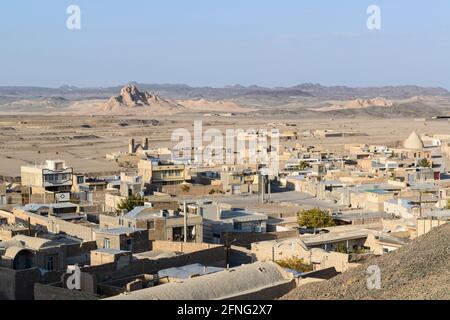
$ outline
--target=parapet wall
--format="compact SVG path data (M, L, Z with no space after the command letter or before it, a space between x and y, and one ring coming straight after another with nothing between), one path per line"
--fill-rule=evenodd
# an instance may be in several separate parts
M156 251L168 251L175 252L190 253L208 249L223 247L222 245L217 245L205 243L191 243L164 241L160 241L156 240L158 241L153 241L152 245L152 249Z

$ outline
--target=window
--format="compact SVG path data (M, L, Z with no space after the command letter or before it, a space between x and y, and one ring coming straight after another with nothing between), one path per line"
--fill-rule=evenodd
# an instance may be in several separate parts
M128 251L132 251L132 239L126 239L126 246L125 250Z
M103 248L108 249L110 248L110 240L109 238L105 238L103 244Z
M183 229L182 227L174 227L176 228L172 228L172 241L179 242L184 240Z
M52 271L54 270L54 257L52 256L48 257L47 258L46 264L47 270Z
M152 219L151 221L147 221L147 229L150 230L154 230L155 228L155 223Z
M240 222L234 222L233 225L234 230L242 230L242 223Z

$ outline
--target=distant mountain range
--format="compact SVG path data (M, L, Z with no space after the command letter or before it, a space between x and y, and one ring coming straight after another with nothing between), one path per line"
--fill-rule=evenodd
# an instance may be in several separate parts
M389 99L401 99L419 96L450 96L450 92L443 88L435 87L405 86L361 87L333 86L328 87L317 84L306 83L291 87L279 87L271 88L256 86L247 86L237 85L220 88L208 87L193 87L182 84L151 84L129 83L137 86L142 90L154 93L163 96L168 99L266 99L312 98L329 99L339 99L374 98L381 97ZM59 88L25 87L18 87L6 86L0 88L0 99L5 100L14 100L18 98L39 98L56 96L71 100L96 99L107 99L119 91L124 86L81 88L70 86L63 86Z

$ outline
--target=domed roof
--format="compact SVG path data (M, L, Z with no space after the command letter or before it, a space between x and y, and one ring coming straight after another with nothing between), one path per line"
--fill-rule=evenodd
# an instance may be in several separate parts
M5 258L7 258L11 260L14 260L19 253L23 251L30 252L33 254L35 253L31 250L23 247L19 247L13 246L8 248L7 248L3 256Z
M48 239L46 239L35 237L31 237L24 235L17 235L12 239L22 242L25 246L30 248L34 250L39 250L45 247L58 246L58 244Z
M422 140L416 132L413 132L404 142L403 146L407 149L413 149L417 150L422 149L424 148L424 144Z

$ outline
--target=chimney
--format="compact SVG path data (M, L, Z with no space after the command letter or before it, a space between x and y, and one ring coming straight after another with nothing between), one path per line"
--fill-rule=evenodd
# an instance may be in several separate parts
M130 139L129 142L129 148L128 152L131 154L135 152L135 141L134 139Z
M148 142L148 138L143 138L142 141L142 145L141 145L144 150L148 150L148 146L149 146Z
M187 243L187 234L188 230L187 225L188 220L187 217L187 205L186 201L183 202L184 224L184 242Z
M30 238L32 234L31 227L31 219L32 218L28 217L28 235Z

